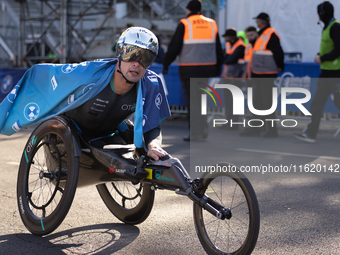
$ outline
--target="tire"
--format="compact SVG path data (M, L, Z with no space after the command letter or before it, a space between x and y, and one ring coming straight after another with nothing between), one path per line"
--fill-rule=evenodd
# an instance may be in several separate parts
M149 215L152 209L153 205L155 192L147 185L142 186L142 184L134 185L129 181L117 181L115 182L101 184L97 185L97 189L102 199L107 207L111 212L115 216L124 223L133 225L138 224L144 221Z
M226 208L230 209L232 214L231 218L222 220L217 218L198 205L194 203L194 219L196 231L200 241L205 250L209 254L225 254L246 255L251 254L256 244L258 236L260 224L260 219L259 208L256 195L248 179L241 173L216 172L212 174L208 174L202 179L203 186L200 192L200 196L206 195ZM233 165L225 164L218 164L222 167L225 166L227 167Z
M62 222L67 214L72 203L77 185L79 169L79 157L75 157L73 140L71 132L64 122L59 119L50 119L40 124L32 133L26 145L22 156L18 174L17 189L17 198L20 216L27 229L32 233L40 236L48 234L55 230Z

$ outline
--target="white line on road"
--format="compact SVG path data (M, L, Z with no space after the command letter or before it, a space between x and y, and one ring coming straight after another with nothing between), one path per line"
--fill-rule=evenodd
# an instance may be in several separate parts
M20 165L20 163L18 162L6 162L6 164L15 165Z
M340 158L336 157L321 156L315 155L301 154L297 154L282 152L269 151L261 150L246 149L242 148L237 148L236 150L240 151L253 152L257 153L272 154L288 156L304 157L313 158L317 158L331 160L340 160Z

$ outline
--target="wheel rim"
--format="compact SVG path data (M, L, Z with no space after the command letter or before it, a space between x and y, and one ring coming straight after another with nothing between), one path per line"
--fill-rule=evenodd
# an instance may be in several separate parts
M141 184L137 185L136 186L131 184L131 182L119 181L115 182L112 182L106 185L108 189L108 190L114 199L122 208L127 209L131 209L136 207L139 203L141 199L142 195L142 186Z
M209 180L206 190L204 192L211 198L219 203L223 206L231 211L231 218L222 220L218 219L214 216L200 207L199 210L200 219L204 233L202 233L209 247L213 247L213 253L232 254L245 254L244 251L248 249L244 246L248 245L249 233L251 224L250 213L250 208L248 204L247 198L239 184L236 180L225 176L221 176L217 178Z
M51 142L51 137L46 135L46 138L42 139L36 148L29 162L29 169L27 172L27 183L25 192L26 192L27 199L30 209L35 216L39 218L45 218L52 214L58 206L63 196L64 190L60 185L60 181L62 178L62 169L61 154L55 143Z

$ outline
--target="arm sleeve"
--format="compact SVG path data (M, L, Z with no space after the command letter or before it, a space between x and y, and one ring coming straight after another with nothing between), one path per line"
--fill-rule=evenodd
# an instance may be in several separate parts
M240 46L236 48L234 52L230 55L227 55L224 61L224 64L229 65L233 64L237 64L239 59L245 58L244 57L244 55L245 47L241 45Z
M183 39L185 30L183 23L179 23L175 32L168 46L168 49L164 56L163 61L163 65L167 67L173 62L180 53L183 45Z
M280 43L280 41L278 37L275 33L273 33L267 45L267 48L272 51L275 62L278 68L284 69L284 53Z
M331 61L339 57L340 55L340 23L334 23L332 27L330 29L330 36L333 41L334 45L334 49L330 52L321 56L320 55L321 62L327 61Z
M148 148L149 143L152 141L156 142L161 148L162 141L162 137L160 125L155 128L150 130L145 133L144 132L144 137L146 148Z

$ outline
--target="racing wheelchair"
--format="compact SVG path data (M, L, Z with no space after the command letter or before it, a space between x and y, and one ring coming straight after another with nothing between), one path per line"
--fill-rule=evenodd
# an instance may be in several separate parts
M189 175L179 160L168 155L157 161L152 160L144 155L139 155L133 145L108 145L102 148L98 148L85 141L72 121L62 116L57 116L39 124L31 134L23 151L18 174L17 189L17 199L20 216L25 226L31 233L41 236L49 234L60 225L70 209L77 187L95 185L102 199L113 215L126 224L138 224L147 219L153 206L155 190L160 189L170 190L180 195L186 196L193 201L193 211L195 228L200 241L205 250L209 254L251 254L255 246L258 237L260 221L258 202L254 191L249 181L242 173L232 172L223 172L207 173L200 178L191 179ZM133 185L126 176L124 172L140 166L148 172L148 176L137 185Z

